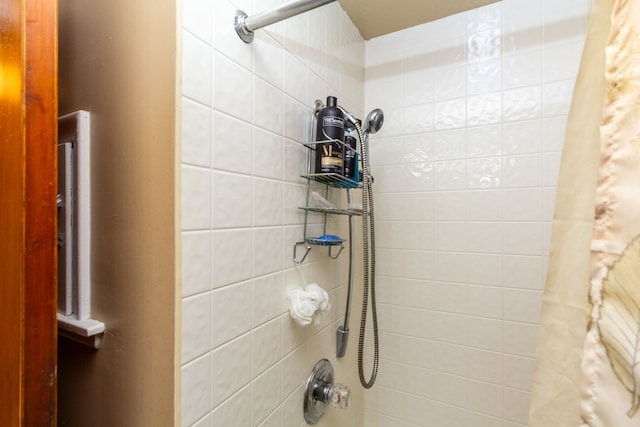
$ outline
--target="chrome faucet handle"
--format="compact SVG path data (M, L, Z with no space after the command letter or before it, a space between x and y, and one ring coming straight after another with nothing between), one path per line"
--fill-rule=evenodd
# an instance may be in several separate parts
M332 404L335 408L342 409L349 407L351 403L351 392L349 388L343 384L333 383L333 368L330 362L326 359L321 359L314 367L307 381L305 393L304 406L304 415L305 421L309 424L316 424L325 411L327 404Z
M329 389L329 401L335 408L340 409L345 409L350 406L351 402L351 390L344 384L337 383L331 385Z

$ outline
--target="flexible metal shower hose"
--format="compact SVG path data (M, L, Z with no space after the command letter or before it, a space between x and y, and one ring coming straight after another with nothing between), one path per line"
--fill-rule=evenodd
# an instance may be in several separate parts
M369 165L368 134L364 134L360 126L356 125L362 144L361 150L362 158L363 187L362 191L363 197L363 245L364 263L363 286L363 300L358 347L358 368L360 381L363 387L368 389L373 386L378 372L379 356L378 329L375 293L375 244L374 209L372 187ZM371 298L371 309L373 329L374 349L372 376L367 380L364 375L363 357L369 294Z

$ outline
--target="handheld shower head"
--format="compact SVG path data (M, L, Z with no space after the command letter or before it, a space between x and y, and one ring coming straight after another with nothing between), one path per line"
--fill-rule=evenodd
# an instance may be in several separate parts
M384 114L382 110L378 108L376 108L369 113L365 120L365 132L371 134L378 132L382 126L384 121Z

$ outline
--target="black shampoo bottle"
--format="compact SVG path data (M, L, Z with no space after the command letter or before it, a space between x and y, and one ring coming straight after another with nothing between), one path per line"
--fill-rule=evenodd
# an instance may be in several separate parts
M316 141L329 141L333 140L344 141L345 125L344 116L342 112L337 106L337 98L332 96L328 96L326 107L321 110L318 114L316 136ZM343 147L340 143L332 142L316 144L315 173L332 173L343 174Z

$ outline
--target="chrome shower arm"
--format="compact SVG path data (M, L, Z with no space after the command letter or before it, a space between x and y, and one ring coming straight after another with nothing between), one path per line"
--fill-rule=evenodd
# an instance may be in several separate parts
M283 20L336 1L337 0L297 0L249 17L245 12L238 10L234 19L234 27L239 37L246 43L251 43L254 36L254 31Z

